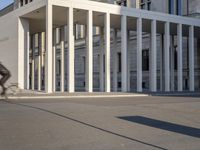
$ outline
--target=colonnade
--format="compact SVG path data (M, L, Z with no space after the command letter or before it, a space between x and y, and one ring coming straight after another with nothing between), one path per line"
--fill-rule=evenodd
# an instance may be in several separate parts
M64 62L64 52L65 48L64 35L63 33L61 37L61 82L60 86L61 92L65 92L65 69L67 69L68 77L67 81L68 89L67 91L71 93L75 91L75 73L74 69L75 63L75 56L74 25L74 12L72 7L69 7L66 12L67 20L67 32L65 34L67 34L68 51L67 60L68 60L67 67L65 67ZM49 93L56 91L56 73L55 57L56 55L55 38L51 38L53 37L52 5L47 5L46 14L46 43L45 66L45 91ZM100 61L104 61L103 56L105 52L105 82L104 79L104 70L103 65L104 64L100 63L100 91L111 92L111 61L110 30L111 26L110 22L111 18L111 13L104 13L104 27L102 28L100 36L101 36L100 41L101 46ZM93 21L93 10L88 10L86 14L87 18L86 23L86 70L85 79L86 83L85 90L87 92L93 92ZM128 35L127 22L127 16L122 14L121 19L121 64L122 68L121 75L121 91L126 92L130 90L130 73L128 61L128 48L127 39ZM157 62L157 20L151 20L151 30L150 63L150 92L158 92L157 83L157 69L158 71ZM164 78L164 91L169 93L170 89L170 27L170 22L163 22L164 30L164 70L163 74ZM136 40L137 38L137 69L137 92L143 92L142 83L142 48L143 18L139 17L135 18L137 23L136 25L137 33ZM183 24L179 23L177 25L177 35L178 57L178 69L177 73L178 79L178 91L183 91L183 55L182 46L183 30L182 28ZM194 92L194 26L189 26L189 90ZM113 91L117 91L118 86L117 73L117 53L114 47L113 56L114 61L113 64L113 78L112 83L113 87ZM114 30L113 42L115 48L117 46L117 32L115 28ZM38 86L41 85L41 78L38 79ZM32 83L34 83L34 75L32 75ZM42 74L40 70L38 70L38 74ZM38 88L40 91L41 87L39 86ZM32 89L34 89L33 84Z

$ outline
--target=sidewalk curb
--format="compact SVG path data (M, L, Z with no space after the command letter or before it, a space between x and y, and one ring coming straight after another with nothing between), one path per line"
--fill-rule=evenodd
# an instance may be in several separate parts
M69 96L13 96L8 98L11 99L19 99L17 100L22 99L57 99L55 98L61 99L65 99L74 98L72 99L81 98L116 98L131 97L146 97L151 95L145 94L135 94L133 95L85 95Z

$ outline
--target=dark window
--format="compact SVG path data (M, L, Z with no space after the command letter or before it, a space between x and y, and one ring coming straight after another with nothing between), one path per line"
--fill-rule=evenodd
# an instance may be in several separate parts
M145 9L145 4L144 0L141 0L140 3L140 7L141 9Z
M28 4L28 0L25 0L25 4Z
M118 53L118 72L121 72L121 53Z
M117 4L121 6L127 6L127 0L120 0L116 1Z
M170 0L168 0L168 2L169 14L173 14L174 12L174 1Z
M105 53L103 56L103 69L105 73Z
M177 0L176 3L176 15L182 15L182 0Z
M121 82L118 82L118 88L121 88Z
M190 80L186 79L185 80L185 89L188 90L189 88L188 80L189 81Z
M142 70L144 71L148 71L149 69L149 50L143 50L142 53Z
M142 88L145 89L146 87L146 83L144 82L142 82Z
M33 86L32 85L32 79L31 81L32 73L32 68L31 70L32 66L32 63L29 63L29 69L30 67L29 72L29 87Z
M58 67L57 65L58 69L57 75L61 75L61 60L58 60Z
M179 13L179 0L176 0L176 15L180 14Z
M86 60L84 55L83 57L83 73L87 72L86 71L86 66L85 68Z
M123 6L127 6L127 0L124 0L123 2Z
M147 1L147 10L151 10L151 1L149 1L151 0Z
M20 6L23 6L23 0L20 0Z
M174 54L174 69L177 70L177 49L175 47Z

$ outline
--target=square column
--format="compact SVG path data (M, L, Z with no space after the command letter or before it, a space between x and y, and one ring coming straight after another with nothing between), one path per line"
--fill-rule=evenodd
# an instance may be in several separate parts
M121 74L122 90L121 88L122 92L127 92L127 17L124 15L122 15L121 18L121 58L122 56L121 60L121 64L122 68Z
M42 42L42 36L40 32L38 35L38 41L41 41L37 44L39 45L39 49L38 62L38 91L41 91L41 64L42 50L42 44L41 46Z
M118 74L117 70L118 64L118 58L116 57L118 57L117 53L118 55L117 50L117 31L115 28L113 38L113 48L114 46L113 51L113 91L116 92L117 92L118 88L117 86L118 78Z
M73 14L73 9L74 8L70 7L68 9L68 14L67 18L68 24L67 29L68 27L67 31L68 35L67 34L68 42L68 92L71 93L75 91L74 84L74 73L75 75L74 66L74 58L75 60L74 51L74 28L73 21L74 23ZM64 74L64 71L63 72Z
M170 61L169 57L170 43L170 24L171 23L167 22L165 24L165 28L164 43L164 61L165 65L164 63L165 77L165 92L169 92L170 90Z
M177 44L178 48L177 46L178 50L177 49L178 57L178 73L177 71L178 79L178 91L182 91L183 89L183 63L182 56L183 58L182 45L182 24L178 24L177 27Z
M53 32L53 58L52 56L53 62L53 78L52 83L53 81L52 85L53 83L53 92L56 92L56 29L54 29Z
M161 47L160 52L160 57L159 55L160 59L160 91L163 91L163 82L164 84L163 79L164 79L163 76L164 72L163 74L164 71L163 70L164 66L163 68L164 61L163 57L164 59L163 55L164 47L164 36L165 35L161 34L160 38L161 44L160 42Z
M61 77L61 82L60 87L61 85L60 89L62 93L63 92L65 91L65 56L64 58L65 54L64 41L64 28L65 27L61 28L60 32L62 33L60 33L61 35L60 50L61 50L60 53L61 51L60 55L61 53L60 59L61 57L61 76L60 79Z
M104 24L105 28L105 35L104 33L105 37L105 92L110 92L110 83L111 85L110 78L110 15L111 14L107 13L105 15L105 19L104 17L105 21L104 22L105 26Z
M175 78L175 73L174 62L175 64L174 60L175 56L174 55L174 48L175 50L174 43L174 35L171 35L170 38L170 88L171 86L170 90L173 91L174 91L175 86L174 82Z
M32 38L32 63L30 64L32 64L31 68L32 66L31 71L31 89L34 90L35 90L35 50L34 46L35 42L35 35L33 35Z
M127 91L130 92L130 76L131 78L130 73L130 62L129 58L130 54L130 49L129 51L130 47L130 33L128 29L127 31Z
M100 37L100 55L99 60L100 58L100 71L99 69L100 73L99 75L100 75L99 79L100 78L99 82L100 81L99 85L100 83L100 91L103 92L104 90L104 33L103 28L101 28Z
M43 61L45 61L44 57L45 47L45 32L42 32L41 35L41 40L42 38L41 43L41 69L42 67L41 72L41 80L44 81L45 74L44 70L45 66L45 62ZM41 85L42 87L42 82Z
M27 41L26 54L26 64L27 72L26 70L27 74L26 72L26 78L27 82L26 83L26 89L29 90L30 88L30 77L29 79L30 74L30 70L31 69L29 66L30 59L29 61L30 57L29 55L30 47L30 40L31 42L30 36L30 32L29 31L25 34L27 34L27 38L26 36L27 40L26 43Z
M157 90L157 38L156 34L157 30L156 20L152 20L151 23L151 51L150 56L151 54L150 58L151 64L150 70L151 68L150 74L151 72L150 77L150 89L152 92L156 92Z
M137 18L137 92L142 92L142 18Z
M45 91L48 93L52 93L53 89L52 82L53 78L52 73L53 69L52 68L52 51L53 53L52 48L52 24L53 26L52 21L53 23L52 18L52 4L47 3L46 8L46 48L45 69Z
M190 91L194 91L194 26L190 26L189 29L189 89Z
M93 13L90 9L87 13L87 44L86 57L87 55L86 62L86 92L93 92L93 15L92 15Z

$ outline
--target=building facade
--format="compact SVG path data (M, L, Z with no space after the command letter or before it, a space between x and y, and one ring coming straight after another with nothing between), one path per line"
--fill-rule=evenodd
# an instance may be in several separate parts
M115 92L119 91L126 92L144 92L148 91L153 92L164 91L162 92L179 91L200 91L200 28L199 11L200 2L197 0L192 0L189 4L188 0L92 0L94 1L84 0L16 0L8 10L6 8L0 12L0 59L11 71L13 75L10 82L14 82L19 83L19 88L40 91L45 91L49 93L60 91L61 92L73 92L82 91L91 92L95 91L108 92Z

